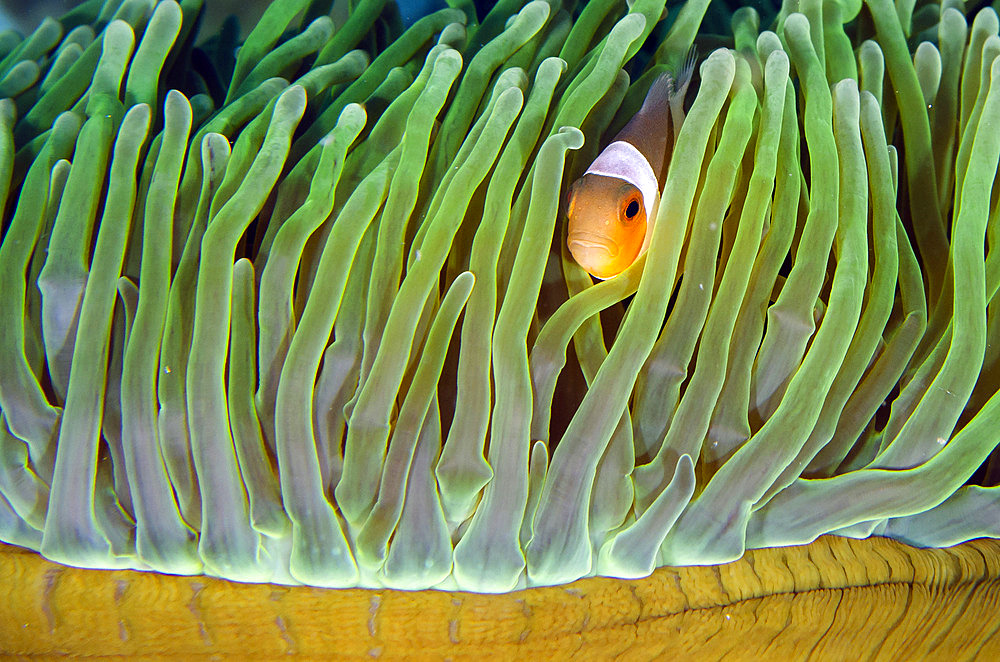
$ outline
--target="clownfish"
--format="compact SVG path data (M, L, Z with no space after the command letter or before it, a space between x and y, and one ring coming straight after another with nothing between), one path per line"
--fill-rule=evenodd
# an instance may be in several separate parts
M657 78L650 88L640 109L570 188L567 209L567 246L574 260L595 278L603 280L619 274L634 262L649 246L661 191L664 184L675 138L684 117L683 103L694 69L694 56L689 56L677 81L668 72Z

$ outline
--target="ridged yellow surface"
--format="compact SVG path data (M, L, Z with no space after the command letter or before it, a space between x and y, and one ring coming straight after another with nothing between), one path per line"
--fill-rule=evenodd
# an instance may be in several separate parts
M881 537L863 541L828 536L804 547L751 551L740 561L717 567L662 568L647 579L632 581L592 578L561 587L537 588L500 596L435 591L339 590L238 584L204 577L190 578L126 571L92 571L59 566L18 548L0 546L0 654L20 656L159 656L181 659L217 656L260 659L294 653L318 658L343 657L429 659L566 659L773 659L1000 660L1000 540L978 540L946 550L917 550Z

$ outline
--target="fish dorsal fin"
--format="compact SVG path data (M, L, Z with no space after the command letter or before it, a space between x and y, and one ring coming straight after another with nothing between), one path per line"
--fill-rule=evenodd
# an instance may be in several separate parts
M676 87L672 96L670 106L671 117L675 136L679 130L685 116L684 105L684 101L689 87L692 80L695 67L697 60L697 53L696 49L693 45L689 50L687 55L677 77Z
M673 143L684 117L684 99L691 80L696 59L692 48L678 76L670 72L665 72L656 77L648 90L642 105L633 118L624 126L614 139L627 141L636 147L646 158L653 168L660 186L664 183Z

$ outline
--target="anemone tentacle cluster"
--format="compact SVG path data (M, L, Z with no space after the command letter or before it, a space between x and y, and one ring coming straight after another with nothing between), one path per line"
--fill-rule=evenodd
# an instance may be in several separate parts
M642 577L661 565L715 564L737 559L749 548L802 544L826 533L862 538L875 534L933 547L1000 533L999 471L991 456L1000 438L1000 346L997 164L1000 157L1000 20L991 7L966 17L962 1L787 0L764 31L754 9L739 8L722 40L700 33L708 0L691 0L665 13L665 0L501 1L484 17L463 1L404 27L392 3L292 0L272 4L236 52L232 30L198 41L199 0L90 0L60 19L47 19L28 37L0 34L0 190L4 199L0 266L0 539L69 565L336 587L456 588L487 593L593 576ZM561 194L637 108L655 76L677 68L695 42L705 55L677 141L648 252L618 277L595 284L564 250Z

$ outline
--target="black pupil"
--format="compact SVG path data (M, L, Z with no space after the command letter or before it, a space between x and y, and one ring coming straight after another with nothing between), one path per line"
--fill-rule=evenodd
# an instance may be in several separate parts
M635 217L639 211L639 205L637 201L633 199L627 206L625 211L626 217L630 219Z

